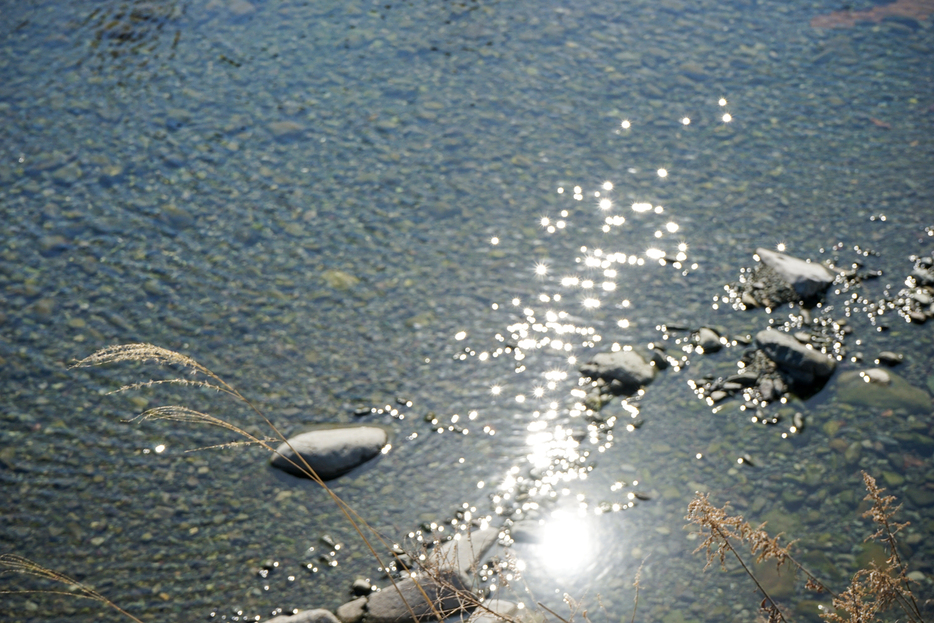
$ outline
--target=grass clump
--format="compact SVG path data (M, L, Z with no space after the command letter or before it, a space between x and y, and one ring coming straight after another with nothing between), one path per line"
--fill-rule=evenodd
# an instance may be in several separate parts
M883 491L869 473L861 472L867 493L865 500L873 504L862 516L872 519L878 529L864 540L877 540L887 547L889 555L881 567L872 561L868 568L858 570L843 592L836 593L795 559L790 551L795 541L780 545L781 534L771 538L763 529L765 524L753 527L740 516L729 514L729 503L718 509L709 500L709 495L698 493L688 507L687 521L699 527L704 540L694 552L705 552L707 569L717 560L725 570L728 557L736 560L755 585L762 598L760 608L770 623L787 623L785 613L760 582L736 548L747 545L757 562L774 560L778 567L788 564L807 578L806 589L830 595L834 609L820 615L830 623L870 623L879 620L880 614L897 607L910 623L926 623L921 609L912 591L906 565L899 554L896 535L910 524L895 522L894 517L900 508L894 496L882 496Z

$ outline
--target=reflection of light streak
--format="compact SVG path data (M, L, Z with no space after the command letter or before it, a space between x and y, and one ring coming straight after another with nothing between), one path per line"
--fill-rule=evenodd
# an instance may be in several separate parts
M667 170L663 168L659 168L657 171L657 175L661 178L663 178L667 177L668 173L668 171Z
M604 199L601 199L598 205L601 210L608 210L612 207L612 203L610 199L606 198L602 198Z
M672 233L677 232L679 228L678 224L673 222L670 222L666 224L666 228L668 232Z
M652 204L644 202L637 202L632 204L632 210L636 212L646 212L652 210Z
M653 248L645 250L645 255L651 259L660 259L665 257L665 252L661 250Z
M544 262L537 262L534 269L537 276L545 276L548 271L548 265Z
M590 297L585 299L581 302L583 306L588 309L595 309L599 307L600 303L599 299Z
M629 120L623 120L621 123L621 127L624 129L628 129L632 126Z
M722 117L722 119L724 123L728 123L732 121L732 117L729 113L725 113Z
M608 191L612 190L614 186L613 186L612 182L608 181L605 181L602 186L604 190Z

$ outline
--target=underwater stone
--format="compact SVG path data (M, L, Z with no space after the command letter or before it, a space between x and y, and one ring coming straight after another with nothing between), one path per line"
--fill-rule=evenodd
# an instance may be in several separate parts
M377 456L388 441L388 434L386 430L372 426L351 427L313 430L293 437L279 446L270 461L273 466L296 476L307 477L300 469L302 464L296 453L300 454L323 480L333 479Z
M837 382L837 400L846 404L863 405L881 409L892 408L900 408L912 413L929 413L933 407L930 396L923 390L913 386L890 370L872 368L865 370L853 370L842 373Z

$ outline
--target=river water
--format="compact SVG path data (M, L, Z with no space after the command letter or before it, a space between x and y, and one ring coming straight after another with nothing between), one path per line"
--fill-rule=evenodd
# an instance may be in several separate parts
M760 599L743 573L707 570L682 517L696 490L800 541L796 548L837 589L873 556L859 471L868 470L904 502L904 554L924 598L934 576L934 468L930 393L934 393L931 324L909 324L894 310L867 312L864 304L902 289L915 255L931 255L934 227L934 46L928 1L900 0L852 24L835 1L605 2L192 0L8 3L2 10L0 58L0 418L0 547L81 580L145 621L265 620L274 610L340 606L356 576L386 586L376 563L321 489L271 469L260 447L201 449L237 440L230 431L166 422L125 422L149 407L179 403L260 432L262 423L238 402L198 388L165 385L111 395L124 384L186 375L183 370L128 363L73 370L71 363L111 344L147 342L188 354L235 386L287 434L313 423L378 423L393 430L391 451L333 483L334 491L390 541L468 511L497 525L515 521L515 555L525 571L509 588L514 599L543 603L567 617L566 593L597 622L631 617L636 570L642 565L637 621L751 621ZM849 323L837 374L867 368L883 349L905 355L895 373L922 394L921 405L845 398L834 379L817 395L768 406L783 421L762 427L732 401L713 408L695 396L688 381L735 373L744 337L773 324L801 324L798 308L738 310L725 289L752 266L756 247L883 273L879 279L833 286L817 314ZM680 364L661 373L637 400L607 405L597 419L580 408L577 366L598 351L661 343ZM34 593L2 598L3 621L121 620L120 615L85 600ZM816 597L760 568L797 620L813 620ZM682 340L703 325L740 339L713 355L693 352ZM5 575L3 590L55 588ZM804 431L790 432L793 412L806 419ZM546 487L533 477L552 470Z

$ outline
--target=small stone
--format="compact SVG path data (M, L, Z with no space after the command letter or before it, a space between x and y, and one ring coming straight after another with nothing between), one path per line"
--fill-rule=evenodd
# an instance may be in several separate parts
M351 590L353 594L358 595L369 595L372 591L372 586L369 580L361 578L358 578L352 583Z
M716 390L711 393L709 397L712 401L716 403L721 401L728 397L727 392L720 390Z
M799 332L794 333L794 337L800 342L804 344L809 343L811 339L811 335L808 333L799 331Z
M919 486L913 485L905 488L905 494L911 502L920 507L925 507L934 505L934 490L923 488Z
M912 310L907 314L912 323L921 324L925 323L927 319L926 313L916 310Z
M852 442L846 449L844 456L846 461L851 464L857 462L861 456L862 450L862 446L860 442Z
M698 345L702 348L705 353L710 353L719 351L722 347L722 343L720 341L720 336L713 330L704 326L698 332L696 337Z
M891 471L882 471L882 475L886 485L890 487L899 486L904 483L905 479L902 475L896 473Z
M335 269L332 269L322 272L321 277L331 288L342 290L347 290L353 287L359 283L359 279L351 274Z

